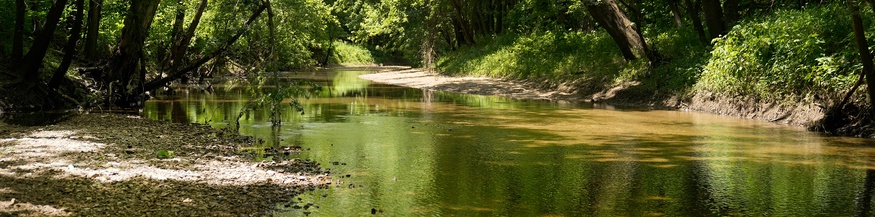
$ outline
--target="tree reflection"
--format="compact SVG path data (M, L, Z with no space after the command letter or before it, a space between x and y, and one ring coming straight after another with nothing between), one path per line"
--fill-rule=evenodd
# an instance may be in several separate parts
M872 216L871 206L872 202L873 191L875 191L875 170L869 169L866 173L863 190L858 197L857 205L858 205L858 216Z

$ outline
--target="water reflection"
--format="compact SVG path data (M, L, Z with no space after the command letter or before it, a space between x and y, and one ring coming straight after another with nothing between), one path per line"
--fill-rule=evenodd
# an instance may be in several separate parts
M872 192L875 187L875 150L866 139L825 137L798 129L755 121L673 111L599 110L591 106L515 100L497 97L452 94L369 83L355 77L367 71L314 71L282 74L284 79L310 79L330 88L319 97L305 100L305 115L283 112L283 128L271 128L267 111L256 111L241 119L241 132L269 140L263 146L300 146L307 150L298 157L314 159L331 169L337 182L335 187L302 195L301 202L321 206L306 211L319 216L351 216L370 215L372 209L391 216L497 215L502 216L751 216L846 216L871 214ZM185 122L209 123L216 127L226 127L249 99L242 86L219 83L215 93L209 94L183 88L176 97L148 102L144 115L149 118ZM303 216L303 210L290 210L277 215Z

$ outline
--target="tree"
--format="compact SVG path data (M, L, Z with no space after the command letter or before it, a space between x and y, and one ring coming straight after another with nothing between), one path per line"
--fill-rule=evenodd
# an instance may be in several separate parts
M686 7L695 31L696 31L697 35L702 43L707 46L711 44L711 39L707 37L705 32L703 24L702 26L702 21L700 16L701 0L683 0Z
M453 24L456 29L457 34L457 38L461 39L460 41L467 45L471 45L475 44L474 34L471 31L468 20L466 20L464 16L464 12L461 5L458 0L449 0L454 10L454 20Z
M851 18L857 50L860 55L863 68L860 76L866 76L866 83L870 86L867 88L870 102L871 105L875 105L875 88L872 88L875 83L875 76L873 76L873 58L866 39L864 30L865 30L859 10L858 2L854 0L849 0L848 3L849 9L851 13ZM875 106L870 106L870 115L875 115Z
M723 4L723 8L724 24L725 31L727 31L732 28L731 27L735 25L739 19L739 6L740 0L725 0Z
M717 38L726 33L727 29L726 31L723 15L723 11L719 0L701 0L705 16L705 22L708 28L709 37L709 41L714 40L712 39Z
M53 38L54 32L66 6L67 0L55 0L46 16L46 20L40 31L36 36L30 49L24 57L17 71L21 79L21 83L28 87L31 87L39 81L39 70L42 66L42 64Z
M13 35L12 57L13 61L20 61L23 57L23 47L24 29L24 25L26 10L25 0L16 0L16 10L15 25Z
M208 0L202 0L193 19L187 28L182 29L182 20L184 20L184 10L177 12L177 20L175 21L174 28L175 33L172 41L170 57L169 63L171 68L178 67L184 64L184 58L187 53L191 40L194 36L195 32L208 3Z
M103 0L90 0L89 3L87 30L85 40L84 51L85 59L92 60L97 59L97 45L99 37L100 24L102 17L101 13L102 9Z
M196 69L212 59L220 55L226 51L245 33L249 30L254 22L268 6L267 4L262 4L251 16L246 22L242 28L240 29L221 46L206 56L194 61L187 66L170 73L167 77L157 78L147 83L140 90L134 90L138 96L145 93L145 91L152 90L167 84L172 81L180 78L189 72Z
M161 0L139 0L132 1L124 21L124 26L122 30L122 35L117 47L109 63L104 76L104 85L107 85L108 91L106 102L111 102L120 107L133 107L142 99L139 95L137 89L142 89L145 78L145 64L141 61L144 54L144 45L158 5Z
M630 60L634 60L638 58L634 52L644 53L645 45L643 38L634 28L633 24L628 18L620 9L614 0L603 0L599 2L587 1L586 6L587 10L600 26L607 31L618 46L625 59Z
M62 61L58 68L55 71L49 83L49 87L54 89L59 87L61 80L66 74L69 68L73 58L76 52L76 46L81 36L80 32L82 27L84 10L84 0L76 0L75 4L76 10L73 18L74 20L72 28L70 34L69 38L64 48L64 56Z

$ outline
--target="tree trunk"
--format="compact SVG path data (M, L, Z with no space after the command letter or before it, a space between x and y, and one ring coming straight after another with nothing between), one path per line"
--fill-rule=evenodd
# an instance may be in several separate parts
M871 205L872 201L873 193L875 193L875 170L868 169L870 170L866 170L866 173L863 185L863 191L856 197L859 201L856 201L858 205L857 210L857 216L872 216L871 209Z
M450 0L451 5L455 10L454 14L458 23L459 24L457 28L461 31L462 35L464 38L464 44L471 45L475 44L474 36L469 25L468 26L468 21L464 19L463 14L464 13L458 0Z
M202 0L195 15L192 21L188 27L184 30L179 33L179 37L174 37L173 45L171 48L171 54L170 58L171 62L171 68L175 69L180 66L184 65L185 57L192 39L199 24L201 18L203 14L208 3L208 0Z
M873 76L873 61L865 35L865 31L859 9L856 1L848 1L848 5L851 13L852 23L856 43L863 67L863 73L865 74L868 87L867 89L871 105L875 105L875 84L875 76ZM869 115L875 115L875 106L871 106Z
M173 21L171 32L171 38L169 47L170 49L170 57L163 64L163 68L170 68L176 65L176 60L181 59L178 54L178 48L177 44L181 39L183 32L183 27L185 19L185 14L186 8L185 4L183 0L176 0L176 10L174 22ZM163 48L161 53L159 53L158 58L164 61L166 52Z
M673 15L675 23L677 27L681 27L683 24L683 22L680 10L678 4L678 0L668 0L669 8L671 11Z
M634 60L638 58L635 54L635 52L644 52L644 44L642 38L634 28L633 24L619 8L614 0L602 0L598 3L592 2L587 3L586 6L587 10L599 25L606 30L618 46L625 59L630 60Z
M127 15L125 18L120 41L109 63L105 83L108 87L110 92L108 95L107 103L111 103L121 107L127 108L134 107L141 99L139 95L141 91L143 82L142 78L146 76L142 64L143 50L146 39L158 5L161 0L137 0L132 2Z
M467 44L466 39L462 30L461 26L462 24L455 17L451 19L452 21L453 32L456 46L460 47Z
M75 12L73 25L67 43L64 48L64 56L62 61L58 68L55 71L49 83L49 87L55 89L59 87L61 80L66 74L68 70L76 51L76 45L81 36L81 32L83 20L84 12L84 0L76 0L75 4L76 10Z
M23 83L30 85L35 84L39 81L39 70L42 65L43 60L53 39L54 32L66 6L67 0L55 0L50 10L46 16L46 21L43 25L42 30L37 34L31 47L27 54L24 57L18 71Z
M15 23L13 39L12 54L11 52L13 62L21 61L23 57L23 47L24 25L26 10L26 5L24 0L16 0L16 6Z
M138 94L142 94L146 91L155 89L164 85L183 76L189 72L196 69L207 62L223 53L229 48L245 33L250 29L251 25L268 6L265 4L258 8L252 16L246 22L244 26L223 45L209 55L203 57L193 62L187 66L171 73L166 77L155 79L145 84L143 88L139 90Z
M84 52L86 60L94 61L97 57L97 45L99 37L99 31L102 14L101 15L103 0L90 0L89 4L88 17L86 37L84 48Z
M704 29L700 15L700 0L695 0L695 2L690 2L694 0L683 0L683 2L687 8L687 11L691 19L694 28L701 42L706 46L710 46L710 40L707 36Z
M503 2L499 1L498 4L498 8L499 8L496 16L495 27L495 33L498 34L502 33L504 29L503 30L504 15L506 12L506 4Z
M723 13L725 25L725 30L727 31L732 28L731 27L735 25L739 18L739 0L725 0L724 4L723 5Z
M709 41L719 37L725 33L725 24L723 18L723 12L719 0L701 0L705 15L706 20L706 24L708 28L709 37Z

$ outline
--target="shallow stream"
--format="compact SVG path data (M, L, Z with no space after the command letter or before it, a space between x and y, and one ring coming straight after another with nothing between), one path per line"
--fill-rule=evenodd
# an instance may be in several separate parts
M304 112L302 116L289 107L282 113L282 128L272 128L267 110L256 111L241 117L241 132L265 140L264 146L252 148L267 160L278 158L265 149L299 146L304 150L291 156L315 160L331 170L334 181L333 187L308 193L278 206L286 211L278 216L361 216L368 215L399 216L843 216L872 215L872 196L875 186L875 140L823 136L799 128L758 121L679 111L660 111L609 108L588 104L557 103L438 92L378 84L356 78L368 70L324 70L320 71L282 73L284 79L309 79L326 87L317 97L303 100ZM225 80L208 87L196 86L177 88L175 96L147 101L144 116L152 119L204 123L217 127L230 127L240 110L251 99L247 86Z

